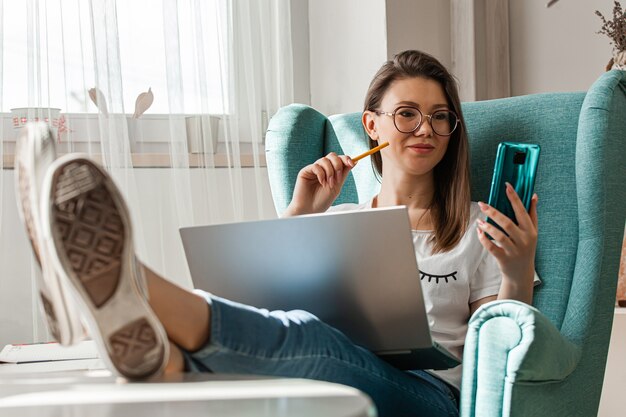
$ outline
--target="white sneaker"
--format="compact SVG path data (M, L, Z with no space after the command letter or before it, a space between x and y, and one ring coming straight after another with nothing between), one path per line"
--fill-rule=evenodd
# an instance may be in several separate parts
M42 241L41 220L39 209L39 201L41 187L44 175L49 166L56 158L55 144L48 127L44 122L28 124L22 128L22 132L17 140L15 158L15 186L20 216L26 228L34 254L41 268L41 274L37 274L36 284L39 292L40 308L46 318L48 328L53 338L63 345L71 345L85 338L85 333L73 300L69 295L50 264Z
M169 343L163 327L146 300L144 282L134 251L130 216L122 194L106 171L97 164L84 156L73 154L59 158L51 166L44 181L41 205L45 243L58 274L69 283L92 336L97 343L100 355L111 371L130 379L146 378L162 372L169 356Z

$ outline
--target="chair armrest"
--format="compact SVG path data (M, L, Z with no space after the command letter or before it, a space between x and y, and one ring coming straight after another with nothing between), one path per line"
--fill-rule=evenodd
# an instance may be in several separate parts
M581 353L580 348L564 338L556 327L537 309L524 303L511 300L502 300L485 304L470 318L464 353L461 409L463 416L476 416L501 415L502 410L498 411L499 406L505 409L510 401L511 386L515 384L530 385L552 383L564 380L574 371L580 359Z

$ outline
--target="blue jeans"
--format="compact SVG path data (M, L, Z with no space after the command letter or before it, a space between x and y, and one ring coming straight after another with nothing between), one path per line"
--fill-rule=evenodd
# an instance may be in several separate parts
M206 345L194 352L184 352L187 371L250 374L305 378L344 384L358 389L369 395L377 407L379 416L458 416L457 400L450 386L438 378L424 371L401 371L389 365L367 350L354 344L341 332L324 323L308 312L297 310L286 312L259 309L220 298L201 291L195 293L204 296L211 307L211 336Z

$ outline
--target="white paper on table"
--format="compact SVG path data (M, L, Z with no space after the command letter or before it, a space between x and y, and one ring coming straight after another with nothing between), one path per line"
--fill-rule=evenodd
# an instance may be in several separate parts
M79 359L75 360L61 360L42 362L20 363L21 364L11 363L0 363L0 377L8 374L25 373L63 372L70 371L93 371L106 369L106 366L101 359Z
M13 363L26 363L52 361L87 359L95 359L99 358L94 341L86 340L72 346L63 346L56 342L48 343L6 345L0 353L0 362Z

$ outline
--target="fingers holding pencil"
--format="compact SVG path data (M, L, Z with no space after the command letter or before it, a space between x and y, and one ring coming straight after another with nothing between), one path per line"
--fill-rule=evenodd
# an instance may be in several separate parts
M338 155L333 152L302 168L297 177L291 202L281 216L287 217L297 215L322 212L327 210L340 194L342 187L350 172L359 160L376 152L389 145L386 142L354 158L344 155Z
M356 164L360 160L379 151L389 145L389 142L385 142L380 145L365 152L353 158L346 155L338 155L332 152L316 161L316 162L306 167L301 171L300 175L309 180L316 179L321 186L326 186L333 188L338 185L340 189L349 172Z
M313 164L309 166L311 171L314 172L319 182L323 186L328 186L333 188L337 185L342 185L345 178L350 170L355 164L348 155L340 155L332 152L318 160ZM307 167L304 168L306 171Z

